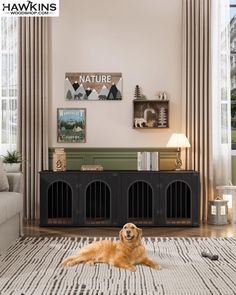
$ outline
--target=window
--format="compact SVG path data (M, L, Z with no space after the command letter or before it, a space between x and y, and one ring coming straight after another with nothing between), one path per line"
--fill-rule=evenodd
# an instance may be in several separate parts
M0 155L5 154L7 150L11 150L16 149L17 123L17 18L13 18L1 17L0 20L1 39L0 54L0 66L1 70L0 81Z
M230 51L231 59L231 129L232 145L232 149L236 150L236 0L231 0L230 3L230 47L231 53Z

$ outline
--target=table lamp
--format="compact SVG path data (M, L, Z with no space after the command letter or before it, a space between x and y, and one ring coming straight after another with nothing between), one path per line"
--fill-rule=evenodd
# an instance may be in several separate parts
M181 170L182 163L181 156L181 148L186 148L191 146L185 134L183 133L176 133L172 134L167 144L167 147L175 147L178 149L177 153L176 164L176 169L174 170Z

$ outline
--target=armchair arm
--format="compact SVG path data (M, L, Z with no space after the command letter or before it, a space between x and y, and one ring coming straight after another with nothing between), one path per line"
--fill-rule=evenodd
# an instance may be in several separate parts
M21 193L22 191L22 179L23 181L22 173L7 173L7 176L9 184L9 191Z

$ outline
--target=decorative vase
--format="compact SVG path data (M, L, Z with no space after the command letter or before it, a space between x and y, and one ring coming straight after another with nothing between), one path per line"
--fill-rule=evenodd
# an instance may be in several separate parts
M5 171L9 173L20 172L21 163L4 163L4 167Z
M64 148L55 148L55 151L53 155L53 171L66 171L66 155L64 151Z

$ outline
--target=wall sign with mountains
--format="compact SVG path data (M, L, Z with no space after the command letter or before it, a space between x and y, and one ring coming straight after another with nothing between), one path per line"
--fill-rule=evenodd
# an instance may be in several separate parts
M122 73L100 73L96 72L94 73L65 73L65 99L69 101L82 100L122 100Z

